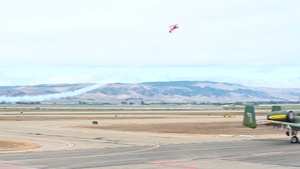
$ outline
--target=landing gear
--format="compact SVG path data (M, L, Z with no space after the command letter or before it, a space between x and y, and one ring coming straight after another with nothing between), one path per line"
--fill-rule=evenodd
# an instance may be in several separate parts
M298 143L298 137L296 136L292 136L291 141L291 143Z
M298 143L299 140L297 136L297 131L296 130L292 130L291 144L292 143Z

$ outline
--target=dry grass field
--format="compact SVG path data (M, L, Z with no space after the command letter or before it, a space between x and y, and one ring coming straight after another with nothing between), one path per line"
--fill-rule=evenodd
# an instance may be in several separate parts
M38 144L30 142L23 142L12 140L0 140L0 152L9 151L14 151L30 149L38 148L39 146Z
M146 124L117 124L101 126L90 125L88 126L76 126L91 129L114 130L119 131L142 132L163 133L186 134L194 134L209 135L224 134L231 135L236 133L240 133L246 135L259 135L278 134L282 129L272 129L272 127L265 126L261 126L256 129L250 129L243 126L241 122L205 122L203 123L199 122L197 123L194 122L190 123L168 123Z

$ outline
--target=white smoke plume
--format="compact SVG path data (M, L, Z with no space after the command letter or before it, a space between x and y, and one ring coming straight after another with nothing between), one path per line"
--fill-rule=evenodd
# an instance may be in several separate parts
M96 84L91 86L90 86L79 89L74 91L70 91L59 93L43 95L25 96L19 96L15 97L7 96L0 96L0 102L10 103L23 102L31 102L44 101L56 99L67 97L70 97L82 94L96 89L104 85L102 84Z
M104 85L112 82L117 81L121 79L127 75L131 72L135 70L142 62L138 61L140 62L138 62L130 67L122 71L107 79L102 80L101 83L97 83L97 84L73 91L69 91L60 93L50 94L44 95L24 96L18 96L14 97L8 96L0 96L0 102L10 103L23 102L33 102L48 101L50 100L62 98L75 96L91 91L104 86Z
M131 72L135 70L141 63L142 62L137 62L137 63L130 67L122 71L107 79L104 79L101 83L97 83L97 84L73 91L69 91L60 93L50 94L44 95L24 96L18 96L14 97L8 96L0 96L0 102L10 103L23 102L33 102L48 101L50 100L62 98L75 96L91 91L104 86L104 85L121 79L127 75Z
M10 103L23 102L30 102L45 101L62 98L75 96L78 95L94 90L114 81L118 81L126 76L131 72L137 69L142 63L146 61L146 58L156 54L157 53L166 45L169 40L170 40L171 36L168 36L165 41L164 41L159 45L157 49L153 50L149 55L145 57L140 60L137 60L135 64L128 68L116 74L108 79L104 79L101 83L97 83L97 84L73 91L69 91L60 93L50 94L44 95L24 96L18 96L14 97L8 96L0 96L0 102Z

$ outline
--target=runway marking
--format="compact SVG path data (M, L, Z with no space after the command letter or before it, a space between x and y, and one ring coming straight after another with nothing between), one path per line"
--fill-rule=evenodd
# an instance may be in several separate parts
M0 163L0 169L35 169L31 167L29 168L30 167L19 166L6 164Z
M160 144L156 143L155 144L153 147L151 147L143 149L130 151L124 152L120 152L108 154L89 155L81 156L83 155L74 156L62 157L61 160L77 158L81 158L98 157L103 157L119 155L123 155L135 153L142 152L158 148L159 146L160 148ZM41 159L25 159L23 160L13 160L19 162L29 161L39 160ZM53 159L58 160L58 158L50 157L52 158L42 158L44 159L48 159L46 160Z
M157 143L156 142L154 146L142 149L129 151L125 152L119 152L108 154L88 155L80 156L82 155L66 157L61 158L57 157L44 158L42 159L49 160L58 160L73 159L77 159L93 157L103 157L121 155L131 154L138 153L148 153L150 154L170 152L172 153L180 151L197 151L202 150L200 151L217 150L227 149L238 148L249 147L249 145L241 146L228 146L222 147L210 148L202 149L204 148L192 149L185 149L173 150L158 151L152 152L154 151L147 152L147 151L161 147L159 146L161 145ZM300 152L300 151L296 151L298 152L285 152L287 153L281 152L270 152L240 156L226 156L213 158L193 159L189 160L190 162L201 161L222 160L230 160L248 158L252 158L262 156L273 156L287 154L299 154ZM156 164L161 166L186 169L196 169L194 168L182 168L187 166L178 165L174 165L175 162L181 162L178 160L175 161L169 161L163 162L165 161L155 162L151 162L152 164ZM30 161L41 160L39 159L25 159L23 160L12 160L16 162ZM258 145L255 147L260 146L265 146L263 145ZM173 164L167 164L169 163L167 162L171 163Z
M226 160L239 159L252 158L254 157L269 156L286 155L296 154L300 154L300 151L296 151L298 152L271 152L263 153L253 154L241 156L232 156L211 158L198 159L194 159L197 161L201 161L218 160Z
M195 159L178 160L164 161L154 163L154 165L158 166L174 168L187 169L197 169L199 168L188 167L190 166L179 165L173 164L176 163L185 163L200 162L205 162L219 160L227 160L242 159L255 157L266 156L286 155L291 154L300 154L300 151L296 151L298 152L271 152L254 154L242 156L238 156L222 157L211 158Z
M49 142L63 144L67 146L65 147L63 147L55 149L52 148L51 150L61 150L69 148L74 146L76 144L67 142L60 141L56 141L46 140L34 138L35 139L24 139L22 140L31 141L35 141L37 140L43 142ZM20 152L24 152L34 150L39 151L41 150L36 150L39 148L35 148L35 149L18 150L9 151L1 152L2 153ZM20 139L15 137L9 136L5 136L1 138L15 139L13 140L18 139L16 140ZM39 147L41 148L44 146Z
M64 149L69 148L74 146L76 144L67 142L59 141L52 141L55 142L65 144L68 146L65 148L61 148Z
M175 149L170 150L166 150L158 151L161 153L172 152L170 153L174 152L189 151L197 151L201 150L201 151L216 150L229 149L236 148L240 148L249 147L249 145L244 145L246 146L232 146L224 147L210 148L206 148L190 149L183 149L173 150ZM156 152L146 152L149 153L158 153ZM264 146L262 145L256 145L256 147L260 146Z
M184 160L172 160L168 161L160 162L153 163L154 165L159 166L173 168L188 169L199 169L197 168L192 167L181 165L176 165L173 163L188 162L193 162L197 160L186 159L182 159ZM173 164L170 164L171 163Z
M222 137L233 137L235 135L224 134L220 134L217 136Z
M81 158L90 157L102 157L107 156L122 155L135 153L142 152L158 148L159 146L160 148L160 144L159 143L155 143L155 146L144 149L129 151L125 152L113 153L109 154L95 155L79 156L77 156ZM63 157L66 158L78 158L76 157Z
M177 165L171 164L161 163L157 163L154 165L160 166L173 168L188 169L197 169L199 168L188 167L190 166Z
M252 135L238 135L241 137L254 138L256 136Z
M278 155L282 155L286 153L282 152L266 152L268 153L264 153L252 154L252 156L267 156Z

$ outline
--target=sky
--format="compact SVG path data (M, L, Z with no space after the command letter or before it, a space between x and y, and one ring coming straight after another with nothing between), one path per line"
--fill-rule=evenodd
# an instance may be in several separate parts
M11 0L0 2L0 86L72 83L135 83L155 81L171 81L192 80L236 83L248 86L300 88L300 47L300 20L300 1L294 0L171 0L106 0L43 0ZM179 28L170 34L168 27L173 24L179 24Z

